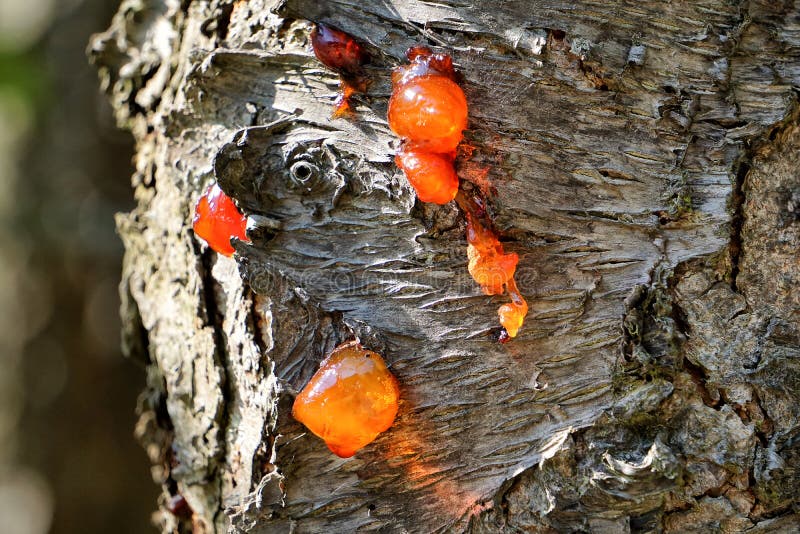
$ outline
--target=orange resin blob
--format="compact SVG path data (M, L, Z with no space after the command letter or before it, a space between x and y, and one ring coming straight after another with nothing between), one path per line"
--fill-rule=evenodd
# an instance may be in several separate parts
M243 241L247 241L246 232L246 218L238 209L231 198L222 191L216 183L207 189L197 202L193 219L193 229L196 235L206 241L211 248L217 252L226 256L233 256L234 249L230 242L231 238L235 237Z
M484 293L488 295L495 295L504 293L503 285L512 278L519 258L515 253L505 254L491 254L481 250L469 243L467 253L469 262L468 269L473 278L481 287Z
M313 433L324 440L329 449L338 456L345 458L350 457L392 425L398 410L399 390L397 380L388 369L380 355L364 348L356 340L339 345L321 364L319 369L295 400L292 411L294 418L302 423Z
M334 102L333 118L337 118L352 114L353 112L353 108L350 100L352 96L359 92L358 88L349 81L343 78L340 81L340 91Z
M520 305L510 304L502 305L498 310L498 314L501 325L503 326L510 337L516 337L517 334L523 323L528 311L527 303L523 301Z
M473 278L482 288L485 294L491 295L502 294L504 285L513 277L518 261L518 255L514 253L505 253L502 245L494 234L475 221L473 217L467 213L468 269Z
M456 82L451 58L444 54L434 54L428 47L419 46L408 49L407 54L410 64L395 69L392 77L393 89L388 108L388 122L391 129L404 140L402 148L395 158L396 163L403 171L421 201L439 204L445 204L453 200L458 192L459 182L453 165L457 148L463 137L463 131L467 125L467 102L463 92Z
M509 292L512 302L501 306L498 310L498 314L500 322L510 337L516 337L518 331L521 327L528 312L528 307L527 303L520 293L513 278L507 283L507 288Z
M462 139L463 133L467 126L467 103L465 95L459 86L447 76L436 73L410 77L396 86L389 101L388 120L390 128L399 136L406 139L413 148L433 152L445 153L454 151Z
M452 157L443 154L404 150L397 154L395 160L397 165L404 173L409 182L415 190L420 201L440 204L446 204L454 199L458 191L459 181L454 169Z

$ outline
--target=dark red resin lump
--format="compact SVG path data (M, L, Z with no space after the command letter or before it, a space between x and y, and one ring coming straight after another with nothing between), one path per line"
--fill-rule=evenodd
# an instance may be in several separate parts
M193 222L193 229L196 235L204 240L215 251L226 256L232 256L235 251L230 241L234 237L247 242L246 231L246 218L238 209L231 198L222 191L216 183L207 189L197 202Z
M316 56L325 66L338 73L350 76L356 76L360 74L361 67L367 59L367 55L362 48L351 36L346 33L322 24L316 24L311 33L311 40L313 49Z
M315 55L322 64L340 75L340 93L335 102L333 116L338 117L353 111L349 100L353 95L364 90L366 82L362 72L362 67L369 59L367 54L358 42L357 42L347 33L320 23L315 25L311 33L311 43Z

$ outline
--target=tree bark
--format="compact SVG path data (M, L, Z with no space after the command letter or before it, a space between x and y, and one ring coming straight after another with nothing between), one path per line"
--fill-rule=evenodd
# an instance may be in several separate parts
M485 2L252 0L248 2L125 0L107 33L95 36L89 49L122 126L131 129L138 146L133 184L138 207L117 221L127 251L122 285L125 350L149 365L149 389L142 395L137 432L152 458L154 479L164 487L158 519L163 532L450 532L794 532L798 528L800 339L800 232L799 9L793 1ZM391 68L403 62L405 48L422 41L453 55L469 101L471 158L458 164L463 187L482 190L507 250L519 252L518 282L532 309L519 337L506 345L495 341L497 299L483 296L467 274L463 217L454 206L420 205L391 160L396 140L385 123ZM402 404L395 426L350 460L338 459L290 416L292 394L304 385L328 350L353 335L384 356L401 383ZM308 47L309 21L327 23L350 33L369 48L371 86L358 100L355 120L330 119L338 79L315 60ZM191 210L200 192L215 178L252 218L253 243L238 243L235 260L208 251L190 232ZM312 175L299 186L298 164Z

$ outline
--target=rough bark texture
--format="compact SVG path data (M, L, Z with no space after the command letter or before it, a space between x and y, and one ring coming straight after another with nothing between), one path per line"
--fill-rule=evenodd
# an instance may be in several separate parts
M164 531L301 532L551 532L793 532L798 528L800 300L798 296L800 224L798 89L800 85L800 8L789 1L485 2L253 0L249 2L125 0L109 32L96 37L89 48L122 124L132 130L138 144L134 185L139 208L117 220L127 252L122 289L127 351L149 362L150 386L142 398L139 433L153 459L155 479L163 485L161 524ZM522 256L517 276L532 309L519 338L504 346L493 340L498 301L480 294L466 271L464 220L455 208L420 205L390 159L395 141L384 120L391 72L409 45L421 42L443 47L457 62L470 105L472 158L459 164L464 186L483 190L507 248ZM291 397L335 344L354 335L385 356L401 383L403 400L396 425L348 461L336 458L289 416ZM337 81L308 51L308 20L330 23L353 34L370 47L372 83L354 121L329 119ZM215 178L255 222L253 245L238 244L238 261L219 257L194 239L189 224L192 206L202 189ZM173 495L184 497L192 512L165 510Z

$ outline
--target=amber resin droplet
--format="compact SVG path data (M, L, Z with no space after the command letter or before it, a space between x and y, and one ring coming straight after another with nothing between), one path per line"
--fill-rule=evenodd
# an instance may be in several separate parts
M457 148L463 137L463 131L467 125L467 103L464 93L456 82L451 58L443 54L434 54L428 47L418 46L408 49L407 54L410 64L396 68L392 75L393 87L388 110L388 122L391 129L403 139L403 144L395 159L396 163L415 190L420 201L445 204L453 200L458 192L459 182L453 165Z
M491 295L502 294L504 286L513 277L518 261L518 255L514 253L505 253L502 245L494 234L479 224L468 212L467 217L467 237L468 245L467 252L469 261L468 269L473 278L482 288L485 294Z
M302 423L313 433L324 440L329 449L338 456L345 458L350 457L392 425L398 410L399 390L397 380L389 370L380 355L364 348L356 341L350 341L339 346L323 360L318 370L294 401L292 412L294 418Z
M193 219L193 229L196 235L206 241L211 248L217 252L226 256L233 256L234 249L231 243L231 238L235 237L243 241L248 241L246 235L246 218L238 209L231 198L224 193L216 183L207 189L197 202Z
M463 131L467 128L468 110L466 98L457 81L451 58L444 54L434 54L428 47L418 46L409 49L406 54L410 63L395 70L392 77L393 89L388 108L388 122L391 129L404 141L394 160L415 190L419 201L445 204L455 199L467 217L467 252L469 273L486 295L500 295L507 291L512 300L498 309L499 320L504 329L499 338L503 343L516 336L528 311L527 303L516 286L514 276L519 259L517 253L506 253L496 234L491 229L491 222L482 220L486 215L482 199L467 199L463 191L459 194L459 181L453 165L457 149L463 138Z
M528 312L528 307L527 303L517 288L515 280L512 277L506 284L512 302L501 306L498 310L499 321L511 338L516 337L518 331L521 327Z
M420 201L441 204L445 204L453 200L458 192L459 182L458 178L453 167L453 159L448 155L416 151L402 151L397 154L395 161L397 165L404 173L409 182L415 190Z
M463 133L467 126L468 108L466 98L461 88L454 80L455 76L450 57L442 54L434 54L426 47L413 47L406 53L411 63L397 69L393 75L394 88L389 102L388 113L389 126L398 136L405 139L410 149L430 152L445 153L454 151L462 139Z

